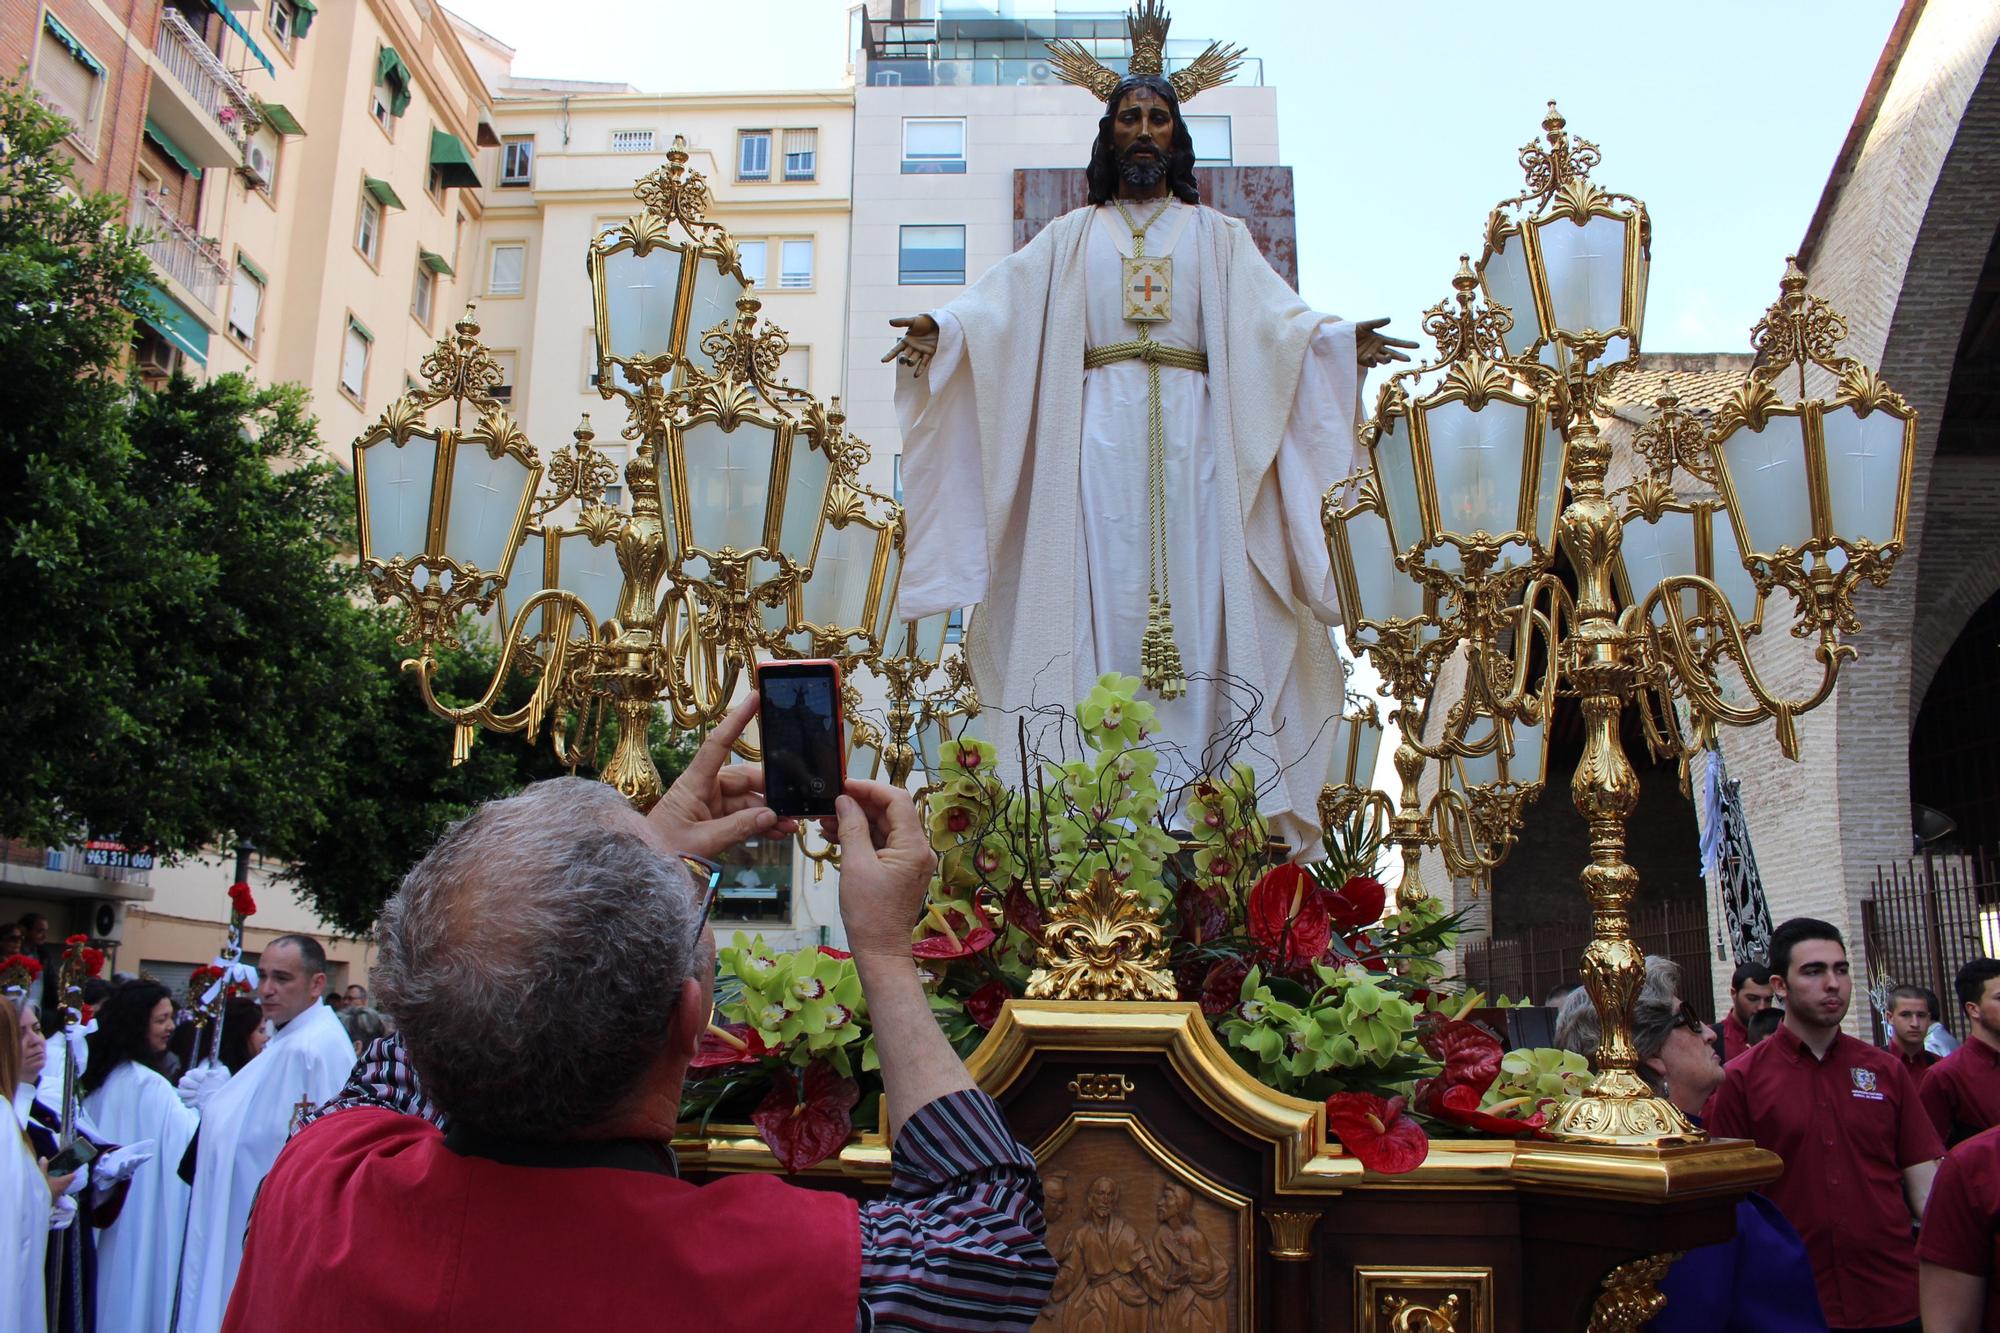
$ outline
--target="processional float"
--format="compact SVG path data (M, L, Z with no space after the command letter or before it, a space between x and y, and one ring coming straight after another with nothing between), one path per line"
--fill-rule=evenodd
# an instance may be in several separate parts
M838 409L776 379L786 336L766 322L682 139L636 190L642 211L590 244L600 392L626 409L625 504L603 502L616 477L587 419L547 461L490 393L500 378L469 311L423 365L427 384L394 403L354 445L363 565L377 597L403 606L411 668L463 754L478 728L548 738L572 762L590 763L642 808L662 790L645 740L661 710L680 729L712 724L758 657L831 656L886 687L887 719L856 739L901 784L924 758L928 820L943 868L917 942L972 1071L1041 1160L1062 1277L1046 1327L1508 1331L1637 1329L1661 1307L1656 1284L1680 1252L1729 1238L1737 1199L1777 1175L1778 1159L1745 1143L1710 1140L1638 1078L1628 1013L1644 969L1627 920L1637 878L1622 853L1637 781L1620 745L1620 713L1637 706L1656 749L1688 757L1726 726L1773 720L1786 753L1797 752L1796 716L1829 698L1857 627L1852 592L1885 581L1902 547L1914 437L1913 413L1870 369L1836 354L1843 327L1793 264L1752 339L1761 359L1724 408L1705 421L1663 400L1638 441L1640 473L1614 491L1599 416L1640 346L1652 228L1643 203L1595 185L1596 147L1571 137L1551 104L1544 140L1521 151L1528 188L1490 216L1483 253L1424 320L1438 357L1390 377L1362 434L1370 466L1327 492L1324 513L1351 645L1378 666L1396 727L1394 792L1371 784L1383 728L1371 705L1357 707L1321 811L1329 827L1376 825L1405 858L1398 939L1448 940L1416 873L1425 848L1441 850L1451 875L1477 881L1503 856L1545 779L1547 723L1559 697L1579 700L1587 743L1570 791L1592 834L1582 879L1596 929L1580 965L1604 1033L1593 1077L1559 1077L1549 1117L1508 1121L1504 1104L1459 1118L1509 1136L1428 1137L1394 1173L1374 1169L1406 1103L1376 1097L1382 1116L1298 1088L1398 1087L1418 1098L1448 1063L1418 1037L1468 1016L1441 1004L1447 960L1376 956L1367 922L1318 936L1306 1042L1272 1025L1286 988L1258 902L1269 897L1253 796L1223 775L1195 792L1195 835L1168 839L1130 725L1147 706L1114 680L1080 706L1079 725L1116 738L1011 790L954 722L979 708L939 617L906 626L895 617L902 515L858 478L867 454ZM802 1182L869 1195L887 1189L890 1152L870 1103L856 1101L871 1050L858 1002L803 1006L798 995L854 996L850 964L820 950L778 957L741 937L724 949L723 1015L677 1152L692 1177L798 1167ZM437 652L464 632L497 632L501 662L483 698L453 705L430 693ZM1819 679L1795 698L1775 686L1756 637L1782 588ZM1289 951L1308 899L1335 919L1356 901L1300 879L1274 937ZM1135 68L1160 54L1165 18L1147 7L1134 22ZM1230 971L1227 940L1262 940L1271 978ZM765 1121L832 1122L834 1139L815 1154ZM755 1116L731 1096L736 1085L772 1088ZM1087 780L1115 793L1100 809L1074 797ZM1462 673L1453 699L1436 688L1448 662ZM789 983L756 1013L773 971ZM1219 1005L1177 998L1223 985ZM1575 586L1551 571L1566 551Z

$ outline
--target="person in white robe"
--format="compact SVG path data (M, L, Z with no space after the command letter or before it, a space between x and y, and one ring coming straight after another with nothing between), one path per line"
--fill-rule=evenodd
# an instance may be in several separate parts
M198 1067L182 1078L181 1094L200 1108L203 1122L194 1156L193 1194L180 1276L178 1333L218 1333L241 1261L252 1206L258 1190L304 1111L332 1098L347 1081L357 1055L334 1011L322 1002L327 983L325 953L311 937L287 935L273 941L259 955L259 999L274 1031L267 1045L233 1077L219 1063Z
M98 1233L95 1317L99 1329L131 1333L164 1333L169 1327L190 1194L175 1169L195 1135L199 1117L179 1099L172 1084L152 1066L164 1053L173 1030L174 1004L164 985L143 979L116 988L98 1015L87 1067L81 1081L83 1105L96 1134L115 1143L150 1146L153 1154L132 1173L127 1197L115 1220Z
M1263 814L1298 855L1318 848L1317 797L1330 769L1345 694L1330 630L1341 619L1320 517L1321 496L1356 467L1361 369L1403 357L1379 320L1356 324L1312 311L1272 270L1242 222L1193 202L1192 143L1167 80L1138 77L1122 80L1107 106L1090 174L1096 204L1064 214L942 310L891 322L909 332L893 353L913 369L897 378L907 536L898 611L906 620L977 603L966 650L981 699L1001 712L1076 702L1108 671L1142 676L1153 591L1166 591L1186 692L1155 688L1163 790L1237 759L1257 771ZM1171 259L1166 317L1134 323L1126 289L1133 259ZM1086 368L1085 354L1142 338L1174 350L1156 370L1132 355ZM1255 703L1255 734L1230 755L1215 741ZM1164 483L1151 476L1152 380L1157 375ZM1166 549L1164 589L1148 565L1157 530ZM1011 752L1011 723L987 737Z
M10 1103L0 1109L0 1329L42 1333L46 1329L45 1260L50 1230L57 1204L48 1178L33 1153L21 1124L15 1117ZM0 1085L10 1090L17 1085L22 1060L18 1017L10 1001L0 998Z

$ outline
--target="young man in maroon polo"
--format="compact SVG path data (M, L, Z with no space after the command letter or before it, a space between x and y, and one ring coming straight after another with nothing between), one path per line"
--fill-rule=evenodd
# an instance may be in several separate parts
M1920 1087L1924 1073L1941 1058L1926 1048L1925 1044L1930 1028L1939 1016L1933 1012L1928 994L1920 987L1905 985L1891 990L1888 1023L1891 1038L1885 1047L1898 1056Z
M1741 964L1736 968L1731 980L1731 1009L1717 1028L1716 1048L1719 1057L1725 1064L1751 1046L1748 1025L1753 1016L1772 1004L1774 994L1770 968L1760 960L1752 959Z
M1845 946L1838 930L1824 921L1796 917L1774 930L1771 948L1772 978L1786 1015L1780 1031L1728 1065L1705 1124L1713 1136L1750 1139L1784 1158L1785 1171L1768 1192L1804 1239L1829 1325L1846 1330L1916 1330L1918 1313L1914 1220L1920 1217L1942 1147L1916 1096L1916 1086L1895 1056L1840 1032L1853 992Z
M1926 1211L1919 1246L1919 1280L1923 1327L1927 1333L2000 1333L2000 1283L1995 1283L1996 1260L2000 1260L2000 1127L1976 1135L1950 1151L1939 1169Z
M1950 1147L2000 1123L2000 960L1979 957L1962 966L1955 979L1955 992L1969 1025L1969 1040L1925 1072L1920 1087L1920 1099L1939 1135Z

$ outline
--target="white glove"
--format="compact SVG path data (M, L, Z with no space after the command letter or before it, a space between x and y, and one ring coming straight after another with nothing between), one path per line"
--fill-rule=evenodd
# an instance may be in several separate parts
M232 1077L226 1066L217 1064L200 1066L188 1072L179 1083L177 1091L184 1104L199 1111Z
M148 1139L115 1149L96 1158L91 1165L92 1184L99 1191L107 1190L130 1178L138 1168L154 1158L157 1151L156 1141Z
M53 1231L65 1230L73 1224L78 1214L77 1205L73 1199L66 1196L55 1199L50 1218L49 1229ZM82 1178L80 1171L77 1177Z

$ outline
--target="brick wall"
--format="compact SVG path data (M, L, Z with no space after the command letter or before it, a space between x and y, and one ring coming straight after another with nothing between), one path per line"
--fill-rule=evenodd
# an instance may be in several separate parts
M158 0L104 0L102 6L82 0L0 0L0 69L10 78L33 63L45 12L50 12L106 69L97 134L91 144L70 146L85 191L125 194L131 183L142 133L151 74L143 53L151 45L157 22ZM122 26L109 23L102 16L106 10L123 20Z

